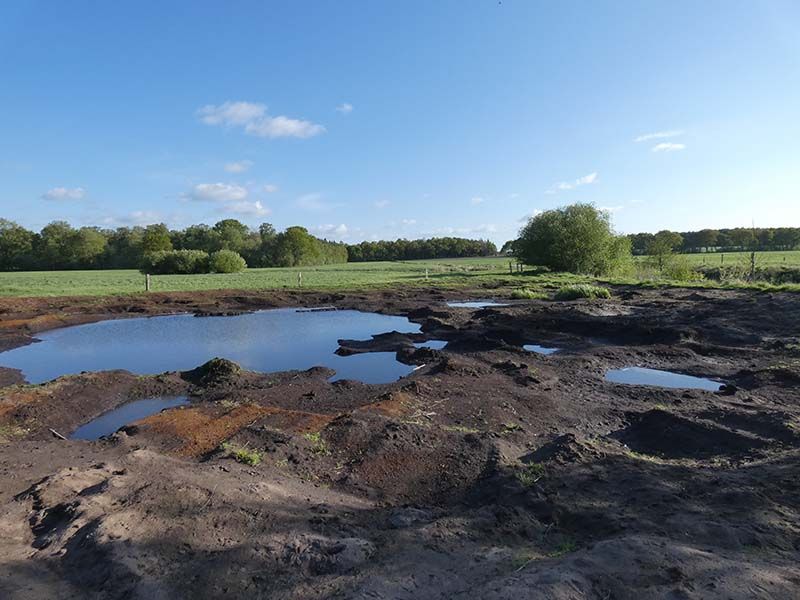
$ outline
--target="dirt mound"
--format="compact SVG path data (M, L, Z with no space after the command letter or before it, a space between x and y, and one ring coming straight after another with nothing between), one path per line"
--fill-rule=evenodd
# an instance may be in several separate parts
M223 358L215 357L195 369L188 371L183 374L184 378L193 383L206 387L213 387L231 384L242 372L242 368L234 362Z
M535 451L523 457L521 462L528 463L547 463L552 462L558 464L563 464L587 461L591 459L596 459L602 456L602 454L585 441L578 440L574 434L564 434L556 438L552 441L542 446Z
M631 413L627 415L630 425L612 435L638 453L673 459L689 458L704 459L720 456L725 457L740 457L754 453L768 444L763 439L753 436L741 434L706 422L693 420L659 409L655 409L642 413Z

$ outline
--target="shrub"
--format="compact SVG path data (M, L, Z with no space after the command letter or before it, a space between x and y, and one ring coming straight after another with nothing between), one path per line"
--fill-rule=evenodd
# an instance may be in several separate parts
M209 260L209 268L211 272L218 273L234 273L243 271L247 266L245 260L236 252L229 250L220 250L211 254Z
M575 204L570 206L544 212L530 219L520 233L520 237L514 244L516 258L526 264L546 266L554 270L597 275L615 273L629 269L631 261L631 243L627 236L618 236L612 231L609 213L598 209L589 204Z
M257 451L242 447L236 447L227 442L224 442L221 447L227 456L231 457L238 462L252 466L259 465L262 459L261 454Z
M509 297L512 299L546 299L549 297L545 293L533 290L520 288L522 289L513 290Z
M141 272L153 274L188 274L203 273L208 272L209 256L206 252L198 250L169 250L151 252L144 255L141 268Z
M555 298L558 300L571 300L580 298L595 299L607 299L611 297L610 291L606 288L588 284L574 284L561 287L556 293Z

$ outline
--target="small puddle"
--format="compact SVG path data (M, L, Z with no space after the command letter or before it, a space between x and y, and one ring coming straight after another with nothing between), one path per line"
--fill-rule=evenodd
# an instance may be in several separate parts
M636 385L644 385L668 388L697 389L712 391L719 391L723 383L716 381L667 371L638 367L628 367L620 369L609 370L604 377L606 381L623 384Z
M534 344L528 344L523 346L524 350L544 355L550 355L559 351L559 348L546 347Z
M457 308L474 308L497 307L504 307L510 305L506 303L501 303L489 300L479 300L475 301L460 301L446 302L447 306Z
M189 404L187 397L157 397L130 402L102 415L77 429L70 437L70 439L87 440L96 440L104 436L112 434L122 427L131 423L160 412L165 409Z
M42 383L63 375L92 371L123 369L142 375L192 369L215 357L223 357L253 371L270 372L308 369L318 365L337 371L334 380L349 379L371 384L390 383L412 372L413 367L399 362L393 352L367 353L344 357L335 354L340 339L369 340L372 335L394 331L401 333L420 333L420 325L402 317L348 310L327 310L299 312L292 308L261 311L233 316L211 316L200 319L191 314L111 320L48 331L37 335L41 342L0 353L0 365L20 369L29 383Z
M428 340L428 341L416 343L413 344L415 348L427 348L435 350L439 350L443 349L447 346L448 342L443 340Z

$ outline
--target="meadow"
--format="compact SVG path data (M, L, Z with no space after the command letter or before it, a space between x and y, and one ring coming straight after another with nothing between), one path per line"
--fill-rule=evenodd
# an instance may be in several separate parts
M472 258L352 263L310 267L249 269L236 274L157 275L151 277L151 291L194 291L224 289L260 290L298 287L298 273L302 273L302 287L312 289L353 289L400 285L435 285L445 287L476 285L489 281L502 285L515 285L528 288L546 288L568 283L591 281L591 278L565 274L509 273L509 257ZM135 270L83 270L74 271L0 272L0 296L10 297L87 295L98 296L144 292L145 276ZM723 254L684 254L692 266L705 266L743 264L749 261L749 253L727 253ZM757 266L800 266L800 251L756 253ZM611 283L658 285L670 282L639 281L633 276L622 279L603 279ZM766 289L764 285L742 286L702 281L690 285L708 287L751 287ZM642 261L648 257L636 257L635 262ZM793 289L797 286L784 287L780 289Z

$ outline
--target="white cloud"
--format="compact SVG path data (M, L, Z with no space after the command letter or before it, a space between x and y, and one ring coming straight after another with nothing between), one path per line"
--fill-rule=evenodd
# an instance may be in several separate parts
M377 208L384 208L390 205L390 201L388 200L383 199L374 202L374 206Z
M140 226L163 222L165 219L161 214L155 211L134 211L126 215L116 216L109 216L102 219L103 225L114 226Z
M292 118L282 115L273 117L267 114L267 106L263 104L240 101L228 101L220 105L207 105L200 108L196 113L200 121L208 125L232 127L242 127L247 134L260 137L273 138L288 137L307 138L322 134L325 130L324 126L305 120Z
M650 150L653 152L669 152L678 151L682 150L686 148L685 144L679 143L664 142L656 145Z
M225 171L232 173L242 173L248 170L252 167L254 163L248 159L240 161L228 163L224 166Z
M662 131L641 135L635 138L634 137L634 142L640 142L647 141L655 139L662 139L676 137L684 134L684 131L680 130L671 130L667 131Z
M571 182L559 182L551 186L545 193L552 194L556 193L558 191L572 190L581 186L595 183L598 179L598 172L593 172L581 177Z
M417 223L417 219L402 219L400 223L404 226L408 226L413 225Z
M521 223L527 223L530 219L539 215L543 213L544 211L540 209L534 209L532 212L520 218L519 221Z
M349 231L348 227L344 224L334 225L336 224L325 224L323 225L319 225L311 228L311 232L317 233L321 235L330 235L332 234L340 237L347 235Z
M477 197L472 197L469 202L473 205L477 205L482 204L485 200L484 198L475 196Z
M267 193L272 193L276 192L280 189L277 185L271 184L267 184L263 186L263 191Z
M345 115L351 113L353 110L353 105L349 103L343 103L339 105L338 105L335 110L340 113Z
M56 187L49 190L42 195L42 198L46 200L79 200L84 198L86 193L85 189L81 187L74 188Z
M265 216L271 213L270 208L264 207L260 201L256 201L252 202L248 201L226 203L221 210L221 212L231 213L248 216Z
M458 228L454 227L446 227L436 228L422 233L429 235L460 236L495 233L499 230L496 224L480 224L473 227L462 227Z
M244 200L248 195L248 191L243 187L234 184L216 183L202 183L194 186L190 192L183 194L183 197L197 201L222 202L231 202Z
M612 213L620 211L624 209L624 206L620 205L615 205L617 206L603 206L599 207L598 206L599 210L608 212Z

